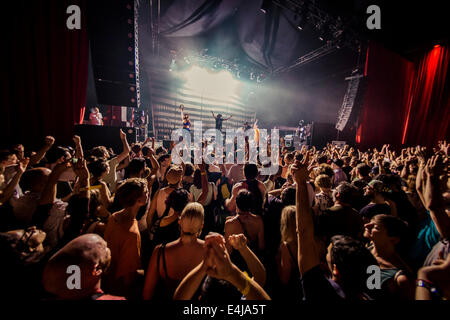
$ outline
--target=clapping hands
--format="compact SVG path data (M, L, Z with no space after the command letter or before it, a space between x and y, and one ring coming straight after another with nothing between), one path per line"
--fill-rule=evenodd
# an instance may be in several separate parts
M205 239L205 249L206 249L204 262L203 263L203 267L207 274L212 277L218 279L225 280L229 280L235 267L231 261L225 245L225 240L223 236L219 234L209 234Z

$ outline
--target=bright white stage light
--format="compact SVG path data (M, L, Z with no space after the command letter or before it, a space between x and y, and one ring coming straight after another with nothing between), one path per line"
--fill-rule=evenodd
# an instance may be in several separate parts
M231 98L229 97L235 96L240 82L234 79L231 73L227 71L211 72L198 66L194 66L183 73L186 80L186 87L202 94L207 94L222 99Z

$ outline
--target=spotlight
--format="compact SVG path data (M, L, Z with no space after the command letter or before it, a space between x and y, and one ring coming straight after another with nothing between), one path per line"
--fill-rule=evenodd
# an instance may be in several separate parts
M263 13L267 13L271 5L271 1L269 0L263 0L260 9Z

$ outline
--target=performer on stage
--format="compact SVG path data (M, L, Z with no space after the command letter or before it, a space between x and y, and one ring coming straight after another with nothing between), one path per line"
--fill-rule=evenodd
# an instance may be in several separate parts
M216 130L222 131L223 120L224 121L226 121L232 118L232 114L231 116L225 119L223 117L221 114L218 114L217 117L214 115L213 111L211 111L212 115L214 118L216 122Z
M96 108L92 108L91 111L89 118L90 120L90 124L93 125L101 126L104 125L103 121L103 117L101 113L100 112L99 108L95 107Z
M181 116L183 124L183 129L185 129L190 132L191 123L190 120L189 115L184 113L184 106L182 103L180 106L181 112Z
M259 147L260 135L260 131L258 125L258 121L256 118L254 125L253 124L254 134L254 139L257 145L257 147Z

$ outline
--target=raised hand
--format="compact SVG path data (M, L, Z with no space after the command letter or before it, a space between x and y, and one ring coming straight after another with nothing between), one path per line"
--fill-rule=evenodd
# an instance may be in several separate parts
M73 164L73 169L76 175L81 179L88 179L89 177L89 172L87 166L86 160L84 159L79 159L77 163Z
M30 158L26 157L28 158L23 158L22 161L19 162L19 166L18 167L19 172L24 173L26 170L30 161Z
M247 243L247 239L244 234L235 234L230 236L229 236L228 240L230 244L234 249L239 251L240 250L246 247Z
M50 147L54 144L55 140L55 138L51 136L47 136L46 138L45 136L44 143L45 145L49 147Z
M299 162L301 161L296 161L291 167L291 172L294 180L297 184L306 183L306 182L308 178L308 172L307 168L306 163L305 161Z
M73 140L76 145L80 145L81 143L81 138L79 136L75 135L73 138Z
M207 273L210 276L217 279L229 280L232 275L234 267L232 263L229 255L226 249L225 244L220 244L220 245L216 242L211 242L211 245L207 247L212 250L208 250L208 257L212 259L214 267L208 268Z
M119 131L120 137L122 140L125 139L126 139L126 134L122 131L124 130L121 130Z

